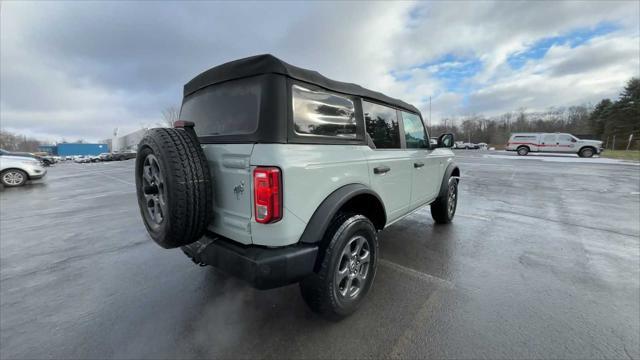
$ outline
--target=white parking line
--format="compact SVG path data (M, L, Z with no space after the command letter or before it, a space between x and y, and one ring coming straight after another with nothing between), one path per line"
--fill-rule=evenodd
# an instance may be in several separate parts
M472 215L462 214L458 213L457 216L469 218L486 221L491 221L492 219L490 218L477 215Z
M415 270L384 259L379 259L380 265L387 267L400 272L404 274L426 281L435 283L443 286L449 288L453 288L453 283L447 280L437 277Z
M101 173L103 174L101 175L112 179L130 185L134 185L136 184L130 181L127 181L111 175L105 173Z

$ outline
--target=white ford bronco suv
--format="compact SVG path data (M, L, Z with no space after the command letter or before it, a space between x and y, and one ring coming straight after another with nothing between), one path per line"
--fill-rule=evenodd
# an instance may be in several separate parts
M355 311L372 285L379 255L377 232L427 204L435 221L442 224L450 223L456 211L460 171L453 161L453 134L444 134L432 145L418 109L404 102L353 84L330 80L316 72L290 65L270 55L260 55L230 62L203 72L185 85L180 118L173 128L150 129L139 144L135 170L138 203L144 223L152 239L164 248L180 248L197 264L210 265L247 281L260 290L299 282L303 298L313 311L333 319L343 318Z

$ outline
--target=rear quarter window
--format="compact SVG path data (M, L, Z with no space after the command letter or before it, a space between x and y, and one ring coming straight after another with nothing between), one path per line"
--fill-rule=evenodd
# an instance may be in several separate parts
M293 118L294 130L297 135L330 137L346 139L357 139L357 125L354 101L346 96L321 90L314 90L298 85L292 85L292 92Z

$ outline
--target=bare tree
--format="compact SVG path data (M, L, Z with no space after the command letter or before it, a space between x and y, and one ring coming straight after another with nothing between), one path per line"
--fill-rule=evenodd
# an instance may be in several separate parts
M33 152L38 151L38 148L41 143L39 140L25 136L26 135L15 134L5 130L0 130L0 148L10 151L14 151Z
M179 113L179 109L175 106L172 105L162 110L162 121L158 125L162 127L173 127L174 122L178 120Z

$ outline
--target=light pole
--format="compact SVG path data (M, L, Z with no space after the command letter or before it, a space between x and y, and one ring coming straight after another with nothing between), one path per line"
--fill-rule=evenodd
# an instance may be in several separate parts
M431 96L429 96L429 121L428 126L429 124L429 133L431 134L432 127L431 108Z

